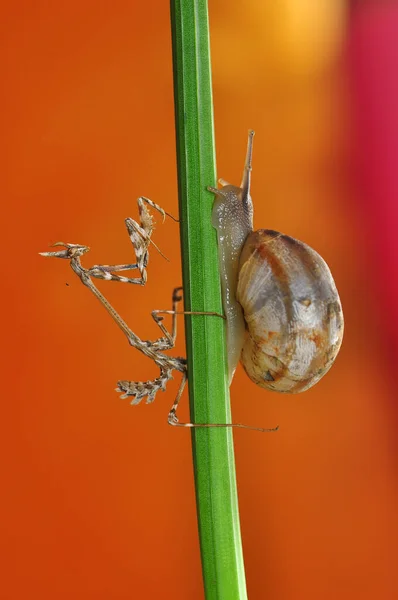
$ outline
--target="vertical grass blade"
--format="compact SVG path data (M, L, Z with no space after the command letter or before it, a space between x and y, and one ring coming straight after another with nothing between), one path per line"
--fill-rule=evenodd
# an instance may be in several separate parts
M215 184L216 176L207 0L171 0L171 8L179 193L185 310L222 312L216 240L216 233L211 223L213 196L206 190L206 186ZM232 434L231 429L222 428L192 430L194 467L202 566L206 599L242 600L247 599L240 531ZM224 330L224 321L216 317L194 316L186 318L186 331L191 419L197 423L226 423L231 421Z

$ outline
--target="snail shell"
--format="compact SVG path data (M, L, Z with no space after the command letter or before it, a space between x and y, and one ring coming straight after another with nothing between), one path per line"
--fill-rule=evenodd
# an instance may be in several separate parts
M227 346L230 383L240 358L248 376L258 385L274 391L296 393L304 391L319 381L330 368L336 357L342 341L344 325L342 309L338 293L329 268L321 256L306 244L279 232L263 229L253 232L253 206L250 194L252 148L254 132L249 130L248 148L243 179L240 187L231 185L220 179L221 189L209 188L216 196L213 208L213 224L217 230L223 304L227 322Z
M260 387L280 392L298 393L306 390L319 381L332 365L338 353L343 338L343 315L338 293L329 268L320 255L307 245L293 238L275 231L261 229L250 234L246 240L240 258L239 276L236 297L243 310L247 331L240 360L249 376Z

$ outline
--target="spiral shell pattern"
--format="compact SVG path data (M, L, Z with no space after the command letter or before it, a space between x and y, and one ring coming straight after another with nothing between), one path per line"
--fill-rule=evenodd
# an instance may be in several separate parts
M329 268L320 255L307 245L291 237L272 230L261 229L248 234L240 258L237 299L243 308L246 325L246 338L240 359L249 377L259 386L282 393L298 393L306 390L319 381L332 365L338 353L342 341L344 325L343 315L338 292Z

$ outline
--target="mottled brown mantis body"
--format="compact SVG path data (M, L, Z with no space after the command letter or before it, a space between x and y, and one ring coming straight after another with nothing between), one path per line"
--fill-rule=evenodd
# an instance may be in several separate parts
M214 312L199 312L177 311L178 305L182 298L182 287L175 288L172 294L172 310L153 310L151 315L164 336L152 341L141 340L132 330L93 283L93 278L144 286L147 281L147 267L149 256L149 247L151 243L162 254L151 238L154 227L153 218L147 206L148 205L162 214L164 220L167 215L177 222L177 220L148 198L141 197L137 200L140 219L140 224L131 218L125 220L126 227L136 255L136 262L119 265L95 265L88 269L82 266L80 258L91 249L85 245L57 242L53 246L62 246L65 249L39 253L43 256L60 258L69 260L72 269L83 283L98 299L127 338L129 344L153 360L160 370L159 377L145 382L122 380L118 381L116 391L122 392L121 399L131 398L131 405L139 404L145 396L147 404L153 402L158 391L165 391L174 370L182 374L181 383L175 400L169 412L168 423L175 426L190 427L236 427L254 429L261 431L274 431L278 428L271 429L255 428L240 424L199 424L179 422L176 412L187 380L187 362L185 358L170 356L164 353L174 347L177 334L177 315L182 314L215 316L224 318L224 316ZM172 315L171 331L168 331L164 324L162 315ZM130 270L138 270L141 276L133 278L118 274Z

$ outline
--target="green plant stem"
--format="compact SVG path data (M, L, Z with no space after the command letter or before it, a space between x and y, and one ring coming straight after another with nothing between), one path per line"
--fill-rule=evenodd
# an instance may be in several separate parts
M211 222L213 196L205 187L215 185L216 176L207 0L171 0L178 172L184 295L185 309L191 311L209 311L222 312L216 233ZM232 433L231 428L198 428L192 430L194 468L202 566L206 599L242 600L247 599L240 531ZM186 317L186 334L191 420L195 423L231 423L224 324L221 318L205 316Z

